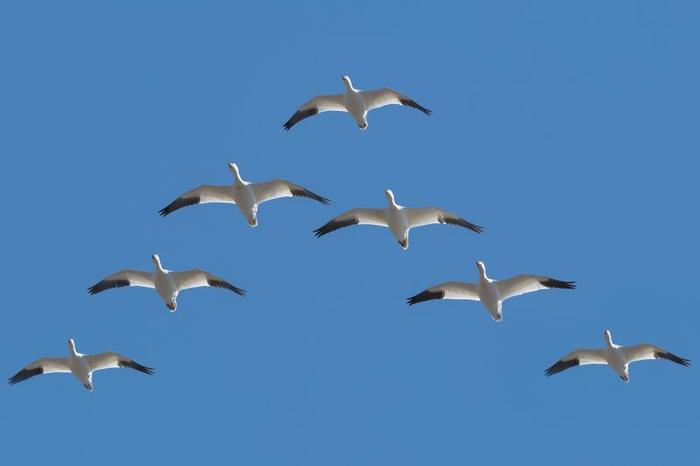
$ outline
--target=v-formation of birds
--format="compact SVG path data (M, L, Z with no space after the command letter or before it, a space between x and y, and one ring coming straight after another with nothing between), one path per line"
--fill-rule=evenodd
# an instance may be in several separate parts
M244 181L235 162L228 165L235 181L229 185L202 185L183 194L159 211L163 218L184 207L212 203L222 203L235 205L252 228L258 226L258 206L267 201L287 197L299 197L311 199L325 205L330 201L303 186L281 179L257 183ZM524 274L502 280L495 280L487 276L485 262L476 261L479 277L476 283L451 281L432 286L408 299L408 304L413 305L432 300L465 300L480 301L494 321L500 322L503 318L502 301L527 293L551 288L575 289L575 282L560 280L546 276ZM445 224L459 226L478 234L483 233L483 228L454 213L436 207L416 208L399 205L393 192L387 188L385 192L387 206L378 208L354 208L335 217L314 231L316 236L320 237L342 228L357 225L373 225L386 228L405 251L409 246L409 232L412 228L434 224ZM177 310L177 298L180 291L198 287L215 287L229 290L241 296L247 294L243 289L205 270L171 271L163 268L159 255L152 254L153 272L126 269L113 273L87 289L91 295L122 286L154 288L170 312ZM359 128L364 131L368 128L367 115L370 110L393 104L414 108L429 116L432 112L409 97L390 88L365 91L354 88L349 76L341 76L346 89L342 94L316 96L301 106L282 127L287 131L302 120L326 111L340 111L349 113ZM93 391L92 375L94 371L112 368L130 368L152 376L154 370L117 353L107 352L90 355L78 353L73 339L68 339L68 357L42 357L26 366L9 379L9 384L15 384L37 375L52 373L72 373L88 391ZM650 359L664 359L687 367L690 361L657 346L647 343L624 347L613 343L611 332L607 329L604 333L605 347L595 349L577 349L566 355L546 370L545 374L549 376L579 365L606 364L625 382L629 382L629 363Z

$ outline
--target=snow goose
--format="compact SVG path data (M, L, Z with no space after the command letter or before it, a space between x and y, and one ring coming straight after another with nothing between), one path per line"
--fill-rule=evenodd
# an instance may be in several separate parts
M388 201L388 207L383 209L361 208L352 209L334 218L314 231L316 236L320 237L341 228L356 225L373 225L388 228L404 250L408 248L408 237L410 228L433 224L450 224L467 228L477 233L481 233L484 229L456 215L439 208L409 208L396 204L393 192L387 188L385 195Z
M155 288L158 293L170 311L176 311L178 293L182 290L199 287L214 287L227 289L242 296L246 293L243 289L237 287L220 278L200 269L178 272L174 272L163 268L159 256L154 254L152 260L155 266L155 273L127 269L117 272L109 276L88 288L88 292L93 295L112 288L135 286L140 287Z
M344 93L336 95L323 95L315 97L300 107L282 127L287 131L301 120L327 111L336 111L349 112L361 130L366 130L368 125L367 120L367 113L371 110L392 104L401 105L417 109L430 116L432 112L409 97L389 88L366 91L359 90L354 88L348 75L341 78L346 88Z
M86 355L77 352L75 343L73 339L68 339L69 354L66 358L48 357L40 358L26 366L8 380L9 384L13 385L37 375L53 373L72 373L88 391L93 391L92 375L94 371L113 368L130 368L149 375L154 374L154 369L140 364L120 354L112 352L105 352L92 355Z
M486 267L484 261L477 261L476 265L479 271L480 277L478 283L447 282L433 286L418 294L407 299L409 306L426 301L440 299L481 301L495 321L499 322L503 319L502 308L502 302L509 298L527 293L550 288L575 289L575 282L558 280L547 276L529 275L518 275L512 278L503 280L495 280L488 277L486 273Z
M547 377L579 365L606 364L625 382L629 382L629 364L638 361L654 359L664 359L688 367L691 361L678 356L660 347L647 343L624 347L613 343L610 330L605 330L604 337L606 344L605 348L599 349L578 349L568 354L544 371Z
M252 183L242 180L238 166L234 163L229 163L229 168L235 177L232 185L222 186L202 185L184 194L159 211L164 217L181 208L193 205L212 203L221 203L236 204L252 228L258 225L257 214L259 204L271 200L287 197L300 197L312 199L325 205L329 203L329 199L321 196L299 185L280 179L259 183Z

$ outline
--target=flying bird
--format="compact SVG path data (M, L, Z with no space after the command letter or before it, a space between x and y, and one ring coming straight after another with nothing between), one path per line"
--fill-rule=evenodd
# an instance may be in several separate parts
M664 359L686 367L690 365L690 360L678 356L660 347L647 343L624 347L613 343L610 330L605 330L604 335L606 345L603 349L578 349L568 354L544 371L547 376L554 375L567 369L581 365L599 364L608 365L624 382L629 383L629 364L638 361L654 359Z
M289 130L300 121L323 112L332 111L348 112L361 130L366 130L368 126L367 119L367 113L374 109L393 104L406 106L417 109L429 116L432 112L407 96L389 88L366 91L359 90L354 88L348 75L341 77L346 89L344 93L336 95L321 95L313 98L299 108L283 126L284 130Z
M354 225L373 225L388 228L404 250L409 247L409 232L411 228L434 224L448 224L460 226L480 234L484 229L456 215L439 208L409 208L396 204L393 192L387 188L385 195L388 201L388 207L383 209L373 208L356 208L339 215L314 231L316 236L320 237L338 229Z
M155 288L158 293L170 311L174 312L177 307L177 296L181 290L207 286L227 289L241 296L245 295L245 291L214 275L204 270L197 269L179 272L174 272L163 268L159 256L154 254L152 260L155 266L155 272L148 272L126 269L115 273L109 276L88 288L88 292L93 295L112 288L135 286L140 287Z
M258 206L263 202L286 197L300 197L312 199L325 205L329 203L329 199L318 195L302 186L280 179L259 183L250 183L241 178L238 166L234 163L229 163L229 168L234 176L234 184L223 186L202 185L184 194L159 211L160 215L164 217L181 208L193 205L212 203L222 203L235 204L240 210L251 227L257 226L258 222L257 218Z
M92 376L94 371L113 368L130 368L149 375L154 374L154 369L140 364L118 353L110 352L105 352L92 355L77 353L74 339L68 339L69 354L67 358L53 357L46 357L40 358L26 366L8 380L9 384L13 385L38 375L53 373L72 373L88 391L93 391L93 386Z
M502 302L509 298L536 291L550 288L575 289L575 282L558 280L547 276L531 275L518 275L512 278L503 280L495 280L488 277L486 273L486 267L484 261L476 261L480 277L478 283L447 282L433 286L418 294L407 299L409 306L429 300L443 299L452 300L466 300L481 301L484 306L495 321L499 322L503 319Z

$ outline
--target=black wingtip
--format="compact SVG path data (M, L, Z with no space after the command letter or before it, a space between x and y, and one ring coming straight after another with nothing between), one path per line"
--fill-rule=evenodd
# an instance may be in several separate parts
M330 199L324 197L319 195L315 195L317 196L313 198L324 205L328 205L331 202Z
M315 115L319 113L319 111L316 107L304 110L299 110L293 114L291 118L287 122L283 124L283 129L288 131L296 124L300 121L304 119Z
M186 198L181 197L175 200L165 207L159 210L159 214L164 217L179 209L190 206L199 204L201 201L201 197L199 196L192 197Z
M223 280L208 280L209 286L219 288L227 289L241 296L246 296L246 291L231 284Z
M546 376L549 377L570 368L578 366L581 362L577 359L572 359L567 361L561 360L558 361L550 367L544 371Z
M424 113L425 115L430 116L432 115L432 111L422 106L415 101L411 99L400 99L400 101L402 105L417 109Z
M13 385L28 379L29 378L38 375L43 374L43 367L37 367L32 369L24 369L24 368L8 379L8 384Z
M94 295L103 291L113 288L125 287L130 286L130 282L127 280L103 280L86 289L90 295Z
M470 228L470 229L478 234L482 234L484 231L484 227L478 226L480 225L471 224L472 228Z
M120 360L118 363L119 367L124 368L130 368L149 375L153 375L155 373L155 369L150 367L144 366L134 361L130 360Z
M575 289L576 287L575 281L563 281L551 278L546 279L548 280L539 281L542 285L548 288L571 289Z
M453 217L448 215L444 215L439 218L440 222L452 225L461 226L470 230L478 234L483 233L484 227L474 224L461 217Z
M664 359L681 365L686 367L690 367L690 360L676 355L672 353L668 352L656 352L654 356L658 359Z
M320 237L324 235L339 229L350 226L359 224L359 220L355 217L352 217L341 220L332 220L328 222L322 226L313 231L316 237Z
M305 188L299 189L292 189L291 191L293 196L298 197L303 197L315 200L325 205L329 205L330 201L329 199L319 195Z
M411 297L407 298L408 305L414 305L423 302L431 300L438 300L443 298L446 292L442 291L434 291L426 290Z
M314 200L315 200L325 205L327 205L330 203L330 199L324 197L307 190L308 192L308 196L304 196Z

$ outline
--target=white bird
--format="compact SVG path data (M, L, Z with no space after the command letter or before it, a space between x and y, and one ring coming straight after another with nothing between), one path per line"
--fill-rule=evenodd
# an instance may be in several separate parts
M106 352L90 355L78 353L73 339L68 339L69 354L67 358L51 357L40 358L23 368L8 380L9 384L13 385L37 375L53 373L70 373L75 376L86 389L93 391L92 375L94 371L113 368L131 368L149 375L154 374L154 369L140 364L120 354L112 352Z
M170 311L176 311L178 293L182 290L199 287L211 287L224 288L243 296L247 292L204 270L197 269L179 272L174 272L163 268L159 256L154 254L152 260L155 266L155 272L148 272L126 269L113 274L88 288L88 292L93 295L112 288L135 286L140 287L155 288L158 293Z
M252 228L258 225L257 214L259 204L271 200L287 197L303 197L315 200L325 205L329 203L329 199L318 195L303 187L282 179L277 179L260 183L250 183L241 178L238 166L234 163L229 163L229 168L235 177L233 185L220 186L202 185L184 194L159 211L161 215L165 216L181 208L193 205L212 203L221 203L236 204Z
M647 343L624 347L613 343L610 330L605 330L604 335L606 346L602 349L578 349L568 354L544 371L549 376L580 365L601 364L607 364L625 382L629 382L629 364L638 361L654 359L664 359L688 367L691 361L678 356L660 347Z
M479 271L480 277L478 283L448 282L433 286L422 292L407 299L409 306L422 302L436 299L481 301L495 321L499 322L503 319L502 302L509 298L527 293L550 288L575 289L575 282L558 280L547 276L529 275L518 275L510 279L496 280L489 278L486 273L486 267L484 261L477 261L476 265Z
M359 90L354 88L348 75L344 75L342 79L347 91L337 95L323 95L315 97L300 107L294 114L283 126L286 131L303 119L328 111L336 111L349 112L361 130L366 130L368 125L367 120L367 113L371 110L393 104L401 105L417 109L430 116L432 112L419 104L409 97L389 88L366 91Z
M356 225L373 225L388 228L404 250L408 248L409 229L416 227L433 224L450 224L464 227L480 234L484 229L456 215L439 208L409 208L396 204L393 191L386 189L385 195L389 203L388 207L383 209L363 208L352 209L336 217L313 232L319 237L341 228Z

